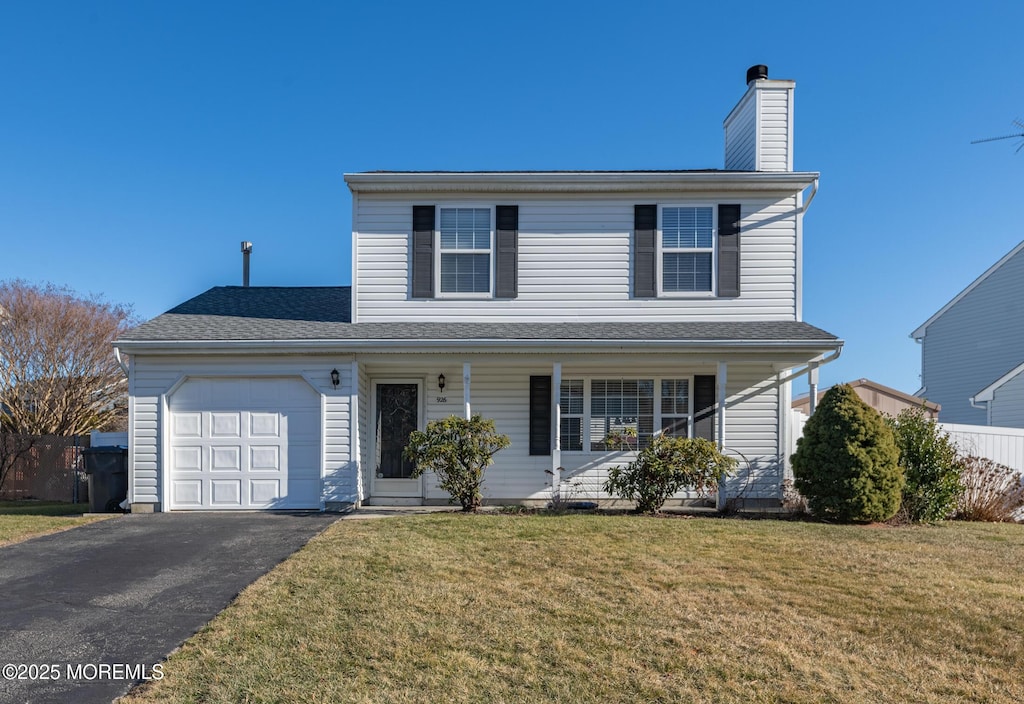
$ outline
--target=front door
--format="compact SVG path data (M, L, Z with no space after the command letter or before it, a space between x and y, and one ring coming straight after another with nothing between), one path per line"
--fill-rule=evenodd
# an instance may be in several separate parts
M421 482L419 478L412 478L413 464L403 456L410 433L420 428L420 383L415 381L402 382L375 382L373 399L375 432L374 469L372 496L392 498L422 498Z

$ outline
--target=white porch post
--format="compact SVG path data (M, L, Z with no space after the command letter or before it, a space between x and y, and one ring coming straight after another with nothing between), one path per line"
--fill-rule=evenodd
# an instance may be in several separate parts
M716 431L718 448L720 452L724 452L725 442L726 400L727 394L727 362L719 362L717 366L716 383L717 398ZM724 480L719 482L716 505L718 510L724 510L726 506L726 484Z
M561 362L554 362L552 372L552 423L553 427L552 468L552 487L553 497L557 499L560 489L560 469L561 465L560 454L560 392L562 367Z
M819 370L817 362L810 364L808 374L809 390L810 394L809 399L809 411L808 415L812 415L815 411L816 407L819 377Z
M350 466L355 468L356 488L355 504L359 506L365 497L364 490L364 483L362 473L362 464L359 429L360 386L359 363L356 359L351 362L351 392L349 404L350 431Z
M465 416L467 420L471 418L471 366L470 362L464 362L463 367L464 406Z
M717 373L716 377L717 385L717 441L720 450L725 446L725 432L727 373L727 364L724 362L719 362L717 368Z

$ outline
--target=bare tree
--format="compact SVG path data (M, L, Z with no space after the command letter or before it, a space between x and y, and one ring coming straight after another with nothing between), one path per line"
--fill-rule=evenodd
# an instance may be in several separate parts
M0 282L0 489L10 471L20 459L30 454L39 437L48 435L69 436L112 427L125 412L127 397L127 381L113 353L111 342L134 322L130 308L106 302L97 297L82 298L69 289L48 284L40 286L17 280Z
M69 289L52 285L39 286L15 280L0 283L0 421L6 431L19 434L70 436L108 427L124 406L127 389L126 379L113 354L111 342L134 322L129 307L107 302L97 297L81 298Z

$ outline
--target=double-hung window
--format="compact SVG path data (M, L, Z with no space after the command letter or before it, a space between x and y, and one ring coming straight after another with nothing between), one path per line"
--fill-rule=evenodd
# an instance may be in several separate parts
M666 435L680 437L689 437L690 433L689 425L691 413L689 383L689 379L662 379L661 384L660 413L661 417L661 431Z
M659 255L661 293L713 293L715 245L715 209L710 206L664 206L660 208Z
M441 207L439 222L439 294L492 294L492 254L493 248L492 209L488 207Z
M562 380L560 391L560 446L562 450L571 451L583 451L584 389L584 381L580 379Z

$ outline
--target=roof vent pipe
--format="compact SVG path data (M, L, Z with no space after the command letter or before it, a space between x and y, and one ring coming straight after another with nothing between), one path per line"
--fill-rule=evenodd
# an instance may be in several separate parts
M245 241L241 241L241 248L243 264L242 277L242 287L249 287L250 273L250 256L253 246L251 242Z
M746 81L748 85L755 80L762 80L768 78L768 67L765 65L754 65L747 70L746 77Z

